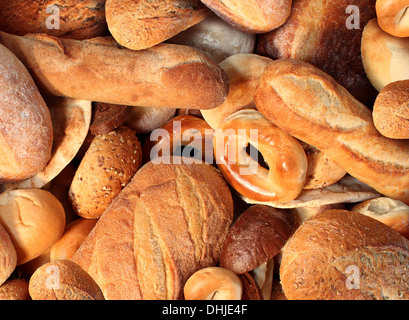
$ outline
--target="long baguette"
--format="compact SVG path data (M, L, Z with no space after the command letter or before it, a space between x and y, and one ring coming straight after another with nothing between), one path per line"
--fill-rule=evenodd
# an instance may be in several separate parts
M328 75L319 69L305 62L291 59L281 59L270 63L262 77L255 94L255 102L258 110L274 123L293 136L316 147L324 152L335 162L352 176L369 185L382 194L409 204L409 140L399 141L387 138L381 135L374 126L371 111L365 106L352 97L349 92Z
M31 73L42 93L85 100L131 106L206 109L214 108L224 102L228 92L228 77L220 67L195 49L184 46L164 43L146 50L136 51L123 48L110 37L103 37L86 40L61 39L43 34L29 34L25 36L17 36L0 32L0 41L16 55L25 65Z

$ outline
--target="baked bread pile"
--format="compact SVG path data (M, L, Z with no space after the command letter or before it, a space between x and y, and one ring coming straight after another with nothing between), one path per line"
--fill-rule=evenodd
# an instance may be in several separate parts
M409 300L409 34L408 1L359 0L351 7L349 1L287 0L283 1L173 0L88 0L40 1L17 0L0 2L0 300L389 300Z

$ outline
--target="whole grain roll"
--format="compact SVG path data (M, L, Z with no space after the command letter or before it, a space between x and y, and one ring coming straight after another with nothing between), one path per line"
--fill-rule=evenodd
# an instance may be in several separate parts
M45 167L51 156L53 137L53 127L50 113L32 78L24 65L19 61L17 57L4 46L0 44L0 155L0 182L7 182L20 181L33 176Z
M105 0L29 0L15 0L11 1L0 1L0 30L13 34L20 35L24 35L28 33L45 33L50 35L78 39L84 39L91 38L108 34L107 24L105 18Z
M379 221L359 213L345 210L329 210L315 215L298 228L283 249L280 271L281 284L286 297L291 300L397 300L409 298L408 266L409 260L409 242L397 232Z
M107 300L171 300L183 298L183 287L187 279L196 271L203 268L217 265L222 244L233 219L233 202L229 187L221 175L211 164L185 164L182 160L180 164L168 164L148 162L136 174L132 180L115 199L101 217L93 230L75 254L72 259L94 278Z
M50 192L40 189L17 189L6 191L0 195L0 222L9 234L17 253L17 265L20 265L37 257L47 250L54 243L60 238L63 233L65 225L65 213L61 204Z

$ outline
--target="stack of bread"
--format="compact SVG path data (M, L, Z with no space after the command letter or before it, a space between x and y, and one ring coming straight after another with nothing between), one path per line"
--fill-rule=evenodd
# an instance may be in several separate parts
M17 0L0 2L0 300L409 300L409 74L406 67L409 56L409 5L408 1L358 0L352 8L346 0L231 1L227 0L66 0L62 2Z

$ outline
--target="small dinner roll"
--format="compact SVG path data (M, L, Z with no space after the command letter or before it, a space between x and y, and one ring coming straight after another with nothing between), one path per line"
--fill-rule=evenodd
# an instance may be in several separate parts
M375 101L373 109L373 118L375 126L381 134L389 138L396 139L409 139L409 80L402 80L390 83L381 90Z
M0 285L4 283L9 277L17 266L17 256L16 251L8 233L0 223Z
M409 37L409 2L406 0L376 0L376 12L378 20L379 26L386 32L394 36L399 37Z

